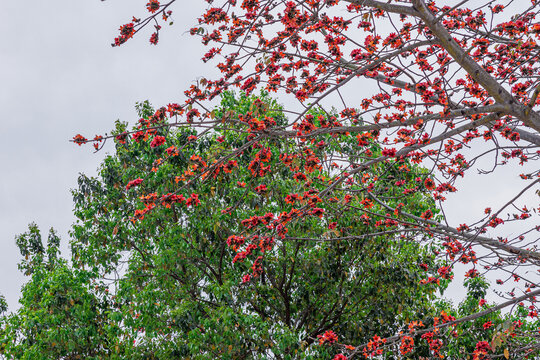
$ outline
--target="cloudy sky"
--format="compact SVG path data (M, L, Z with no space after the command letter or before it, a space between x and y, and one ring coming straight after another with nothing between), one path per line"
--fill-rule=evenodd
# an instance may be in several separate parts
M119 26L130 21L132 15L141 16L145 14L145 0L87 0L83 1L63 0L30 0L26 1L0 1L0 160L2 167L0 185L0 293L6 296L11 309L15 308L24 278L18 271L19 252L15 245L14 236L26 230L28 223L35 221L45 234L52 225L63 236L65 249L68 229L73 221L70 189L76 187L77 173L93 174L105 152L94 154L89 146L79 148L68 141L77 133L93 136L111 130L115 120L136 121L135 102L147 99L156 105L182 101L182 92L197 76L205 73L204 63L198 61L204 52L198 41L184 32L192 26L204 2L185 2L188 6L177 10L174 27L162 32L160 45L156 47L148 43L149 32L121 47L112 48L110 44L117 35Z
M45 233L52 225L64 237L63 249L67 248L67 233L73 221L70 189L75 188L78 172L93 175L105 151L94 154L89 146L79 148L68 141L78 132L90 137L110 130L115 120L136 121L134 102L148 99L155 105L182 101L182 93L197 77L212 73L212 68L198 61L205 52L199 42L186 33L205 4L201 1L185 1L174 16L175 25L161 33L160 45L156 47L148 44L149 32L117 49L109 45L117 34L119 25L129 22L132 15L143 16L146 0L84 0L0 1L0 159L2 166L0 185L0 293L5 295L12 311L16 308L21 286L26 279L17 271L19 256L13 236L26 230L28 222L36 222ZM487 198L493 207L515 193L511 185L516 175L503 170L490 178L469 179L465 187L449 200L449 216L454 224L465 222L472 211L482 209Z

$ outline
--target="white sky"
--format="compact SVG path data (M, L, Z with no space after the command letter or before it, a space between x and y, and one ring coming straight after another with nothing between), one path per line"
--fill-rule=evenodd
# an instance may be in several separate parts
M130 21L132 15L141 16L145 14L144 6L147 0L112 0L104 1L43 0L0 1L0 160L3 169L0 184L0 293L6 297L11 310L15 309L24 278L18 271L19 252L15 245L14 236L25 231L28 223L35 221L45 234L52 225L61 235L66 250L69 227L73 221L70 189L76 187L78 172L93 175L105 152L93 154L90 145L80 148L68 141L78 132L88 137L110 131L115 120L136 121L135 102L148 99L155 105L182 101L184 91L196 77L212 72L212 68L199 61L205 51L199 41L184 32L192 26L206 3L202 1L183 1L184 8L173 7L175 24L172 28L164 28L160 35L160 43L156 48L148 43L149 31L119 48L109 46L117 34L119 26ZM522 186L514 176L519 173L502 169L493 176L469 179L456 195L448 196L448 213L453 225L465 222L488 205L494 207L515 194L513 181ZM460 292L457 286L452 292Z
M92 136L111 130L115 120L136 121L135 102L148 99L155 105L181 101L185 90L196 76L204 73L201 57L205 52L198 40L185 33L194 23L204 2L192 1L186 9L176 8L175 25L161 33L161 42L157 47L148 44L149 32L121 47L112 48L110 44L117 35L119 26L130 21L132 15L142 16L145 12L145 0L75 1L71 0L29 1L0 1L0 161L2 168L0 182L0 293L6 297L11 310L15 309L24 278L18 271L19 252L15 245L14 236L27 230L27 224L35 220L44 234L52 225L62 236L65 250L67 243L67 233L73 221L70 189L76 188L78 173L93 175L105 152L93 154L90 145L80 148L69 141L77 133Z

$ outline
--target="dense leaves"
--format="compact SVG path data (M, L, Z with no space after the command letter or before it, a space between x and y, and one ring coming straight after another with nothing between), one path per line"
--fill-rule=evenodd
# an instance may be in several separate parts
M330 354L325 347L318 346L318 336L331 329L340 334L341 341L365 342L374 334L392 335L409 318L423 316L431 310L430 300L438 286L420 283L429 273L436 273L433 248L420 246L407 237L416 235L381 217L357 210L366 206L375 212L380 206L369 200L363 187L348 186L352 195L322 201L317 194L333 177L318 164L318 157L332 156L332 147L269 140L257 141L248 133L239 137L231 124L218 125L213 131L200 135L188 129L155 128L163 120L144 103L139 106L142 117L136 132L128 138L124 124L117 124L117 153L105 159L98 179L81 176L78 191L74 191L75 213L80 220L73 228L72 250L75 273L87 277L79 287L95 282L111 290L102 300L108 305L108 318L97 322L122 331L112 342L138 351L134 358L166 358L170 357L219 358L316 357ZM286 122L277 103L263 94L259 98L226 94L215 116L245 119L256 115L275 125ZM395 181L412 186L425 171L409 164L413 171L402 173L382 168L364 176L375 179L371 191L395 192ZM425 196L411 193L410 208L419 213L435 204ZM243 156L222 160L233 148L245 148ZM377 237L365 237L377 222L385 223ZM287 158L298 146L302 146L305 157ZM252 153L258 154L260 162L253 166ZM321 121L327 117L314 111L313 115ZM334 206L345 201L347 208ZM35 283L44 282L35 275ZM426 272L419 264L431 268ZM326 141L336 140L329 134ZM372 151L381 151L373 144ZM258 232L248 234L246 229Z
M317 337L332 329L349 342L367 341L372 333L391 335L409 318L426 315L432 307L430 303L437 286L420 284L427 273L419 264L436 269L433 248L419 246L406 237L407 231L397 231L398 224L384 225L390 230L375 237L362 237L371 231L374 221L357 210L367 200L363 188L357 188L352 196L325 202L314 192L331 179L331 174L316 164L316 157L331 156L330 151L300 143L308 157L282 161L298 144L294 142L254 141L248 133L239 138L229 125L218 126L211 132L198 136L191 130L154 129L160 115L144 103L138 107L142 117L137 129L145 135L117 136L117 153L103 161L99 179L80 176L78 190L74 192L76 222L72 234L73 269L57 256L59 239L51 231L47 251L43 247L39 231L34 225L16 240L24 257L20 267L33 277L23 290L22 309L8 319L6 333L16 343L5 352L30 358L54 342L49 358L76 355L85 357L128 354L133 358L216 358L317 357L327 353ZM215 114L241 118L256 111L270 123L284 123L278 104L263 95L258 98L226 94ZM422 169L414 167L414 172L401 174L397 171L371 174L388 194L394 186L384 186L391 180L414 184ZM410 206L418 212L433 205L424 195L412 194ZM226 161L217 161L234 146L244 148L245 155ZM251 152L264 153L257 168L251 165ZM293 176L306 166L313 170L303 177ZM334 208L334 203L346 201L348 210ZM259 228L258 235L244 235L245 229ZM125 125L118 123L116 132L124 135ZM384 290L398 283L393 293ZM380 205L370 203L369 208L375 211ZM309 214L306 218L298 219L301 212ZM263 167L271 167L272 171L260 172Z
M114 133L89 139L79 134L72 140L79 145L92 142L98 151L108 139L116 141L116 154L104 160L100 179L81 177L79 190L74 193L77 222L72 232L73 274L94 280L112 305L107 321L117 332L112 350L129 357L258 358L446 357L479 359L535 357L538 351L538 253L537 196L540 170L530 164L538 161L540 140L539 88L537 58L540 27L535 21L540 5L534 0L505 4L494 1L464 2L449 6L441 1L312 0L306 1L208 0L209 6L189 32L209 47L202 60L214 63L222 76L215 79L201 78L184 92L187 101L152 110L146 102L138 105L141 118L135 129L119 122ZM490 199L469 199L486 203L484 212L458 225L444 215L445 199L459 188L460 180L477 167L481 174L491 174L503 165L524 184L496 208ZM122 45L149 26L153 26L150 42L157 45L162 24L171 24L176 0L147 2L146 16L122 25L114 46ZM434 298L453 278L455 269L464 270L469 296L457 307ZM46 252L31 232L19 245L23 254L33 254L20 266L35 277ZM486 303L487 278L496 279L498 303ZM259 90L277 93L291 105L284 109ZM236 87L245 93L238 100L229 91Z

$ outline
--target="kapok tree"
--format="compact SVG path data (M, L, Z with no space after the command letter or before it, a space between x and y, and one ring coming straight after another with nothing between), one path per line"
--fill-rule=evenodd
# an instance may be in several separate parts
M219 78L202 80L185 91L187 100L181 105L171 104L165 109L173 120L159 126L199 129L210 128L221 122L233 124L235 133L248 132L254 147L261 147L261 141L295 141L299 147L280 160L285 164L296 158L305 159L304 146L316 144L322 148L333 147L333 156L322 158L316 155L298 168L295 180L310 181L306 174L314 164L332 169L331 179L322 189L310 188L322 201L323 218L330 212L329 199L339 199L332 207L333 215L348 209L343 196L359 194L348 186L361 186L364 203L357 209L378 227L373 236L391 224L401 229L412 241L423 242L427 239L444 247L441 255L448 263L437 270L440 278L449 278L454 264L466 265L468 278L491 272L497 286L510 280L515 289L500 288L500 301L493 309L524 309L530 319L537 319L538 271L540 256L536 246L538 227L533 215L538 202L526 203L540 182L538 167L523 172L518 167L538 161L540 140L538 44L540 25L535 21L540 5L536 0L505 4L497 1L463 1L449 6L441 1L309 0L303 1L213 0L191 30L209 48L202 61L214 61L223 75ZM465 223L456 224L450 219L434 219L432 210L417 213L406 209L410 195L426 190L444 211L446 193L457 191L458 178L467 176L483 159L494 164L484 172L490 173L502 166L522 179L523 185L497 209L486 199L485 211ZM294 116L285 124L268 124L257 114L239 117L213 113L208 103L225 91L236 87L250 93L260 87L298 101L286 111ZM411 170L403 161L430 166L431 174L419 178L417 185L403 187L401 192L389 194L368 174L371 168L398 168L404 173ZM121 45L149 25L156 28L149 41L157 45L161 23L170 20L176 0L162 4L156 0L147 3L149 15L122 26L114 45ZM409 332L422 336L434 356L442 354L453 327L486 315L480 311L475 314L437 324L431 329L419 330L413 327ZM415 345L403 333L385 339L378 338L336 357L373 356L401 342L404 355ZM246 233L285 236L291 225L310 216L312 210L307 204L297 207L293 221L278 219L272 228L255 225L245 228ZM511 347L504 356L524 356L538 348L538 334L525 332L519 336L530 344ZM267 165L268 156L262 151L251 152L250 168L254 178L273 170ZM479 340L472 356L477 359L490 357L497 347ZM325 109L330 106L337 108L337 115L321 122L310 112L315 108ZM244 148L239 147L220 157L218 163L246 153ZM507 230L513 222L519 223L519 232ZM97 149L108 136L94 138ZM78 134L74 140L80 144L89 141ZM372 151L372 143L380 144L381 153ZM344 139L355 139L354 147ZM378 211L372 211L372 204L379 205Z

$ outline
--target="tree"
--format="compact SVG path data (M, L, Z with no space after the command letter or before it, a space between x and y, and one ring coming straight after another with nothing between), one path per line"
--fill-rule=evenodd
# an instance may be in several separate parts
M89 277L83 272L74 271L60 255L59 249L60 239L52 228L49 232L46 249L43 245L41 233L35 224L31 224L27 233L17 236L17 243L23 259L18 268L27 275L31 275L31 279L23 288L20 301L21 307L16 313L3 315L0 319L0 353L10 358L25 359L97 359L109 347L107 325L107 302L99 299L96 293L92 292L88 285ZM2 314L8 309L4 307Z
M201 134L191 129L165 127L164 109L153 110L147 102L137 105L141 118L132 136L126 136L127 124L116 123L116 153L104 159L99 178L79 177L79 189L73 192L77 219L72 231L72 266L58 256L59 237L51 230L46 251L36 225L16 239L24 259L19 267L33 277L24 289L20 310L4 319L2 338L4 355L25 359L45 358L194 358L201 359L278 358L330 358L338 338L357 343L369 341L373 333L389 337L408 325L407 319L430 317L438 310L432 304L437 290L444 290L448 280L421 285L422 278L437 275L436 246L423 246L412 240L415 230L406 230L382 217L386 229L373 236L374 221L356 209L369 203L370 214L382 209L363 194L363 186L348 184L349 194L328 200L336 209L318 207L325 202L316 195L330 180L333 169L324 169L316 159L337 156L333 142L355 148L357 139L344 134L324 137L329 146L271 139L254 142L251 133L238 134L241 125L224 122ZM287 123L279 104L263 92L259 97L224 93L220 106L215 109L216 118L264 119L259 125L279 126ZM408 166L409 172L400 172L398 166L373 168L363 176L374 180L373 191L383 190L390 197L427 176L427 170L403 160L400 166ZM423 192L415 192L403 210L436 213L435 202ZM310 114L317 122L332 121L316 108ZM278 234L248 233L259 225ZM244 155L226 158L235 148L244 148ZM294 222L302 208L308 209L309 216ZM300 144L304 157L289 156ZM369 140L372 153L381 153L381 148ZM261 162L253 166L254 152ZM399 204L399 196L390 202ZM392 293L383 289L394 286Z
M210 48L202 61L215 61L224 76L212 80L204 79L186 91L187 102L177 108L177 118L170 126L212 126L215 120L205 104L229 88L238 87L249 93L260 87L295 98L300 106L286 109L294 116L291 122L281 127L247 129L258 138L289 139L316 144L323 135L347 133L358 138L358 147L365 149L365 135L384 148L379 156L366 152L357 157L346 145L339 150L343 168L335 173L333 182L320 192L321 199L332 198L347 181L361 183L361 174L374 166L388 166L405 159L431 167L434 180L423 183L443 210L445 193L457 191L458 181L484 160L494 164L482 173L491 173L504 164L509 171L538 160L540 120L536 58L540 25L534 22L539 5L537 1L503 4L492 1L474 2L475 8L468 8L468 0L449 6L437 1L316 0L302 1L212 1L191 32ZM499 287L509 280L516 280L517 288L502 288L499 306L507 308L526 301L532 320L537 318L536 301L540 255L536 247L538 228L533 219L535 203L526 203L524 199L538 187L539 177L538 166L530 170L516 171L524 185L496 210L486 201L486 211L464 224L452 224L451 219L436 222L429 214L412 214L390 205L381 193L367 192L371 200L383 206L392 219L401 224L412 223L444 247L451 269L454 263L463 263L470 269L466 274L489 273ZM163 3L153 0L146 5L150 15L122 26L114 45L122 45L154 20L156 31L150 39L156 45L161 21L170 21L176 0ZM312 108L331 104L338 107L339 118L331 124L314 124L308 115ZM358 96L354 81L373 84L371 94ZM514 222L520 222L517 234L507 226ZM475 357L488 356L480 344ZM529 349L522 349L511 355L525 354ZM441 269L443 278L450 268ZM333 161L321 158L321 164Z
M336 227L349 242L346 246L358 246L359 237L376 241L381 233L396 232L423 248L442 246L436 277L427 275L423 282L429 284L449 280L455 263L466 268L469 279L484 274L496 279L500 301L490 309L506 309L514 315L528 317L523 329L507 327L517 337L496 338L509 345L499 356L520 358L538 350L538 335L531 331L537 318L538 268L540 257L537 247L536 197L531 195L540 181L538 169L515 171L518 166L534 163L540 155L539 72L536 63L540 25L534 22L539 6L536 0L505 5L492 1L475 2L471 10L467 0L448 7L439 1L313 0L302 1L226 0L212 1L191 32L210 47L202 61L215 61L223 76L218 79L202 79L185 91L187 102L162 109L172 120L151 124L153 128L93 138L96 148L111 136L120 141L132 136L160 139L151 132L175 127L204 132L222 123L231 130L229 136L249 140L245 148L239 143L212 158L209 172L241 157L249 157L248 175L254 179L274 173L276 166L298 166L290 181L304 182L305 190L318 197L316 211L308 204L300 204L292 215L288 204L273 203L275 213L289 212L270 227L244 212L247 227L234 229L232 236L290 237L304 221L310 224L321 214L323 221L359 216L368 224L369 235L363 227L348 229L338 222ZM461 177L468 176L477 164L489 160L494 164L483 173L490 173L502 166L522 178L523 186L501 206L494 209L487 198L485 212L461 225L444 218L445 193L456 191ZM213 99L234 86L250 94L260 87L297 100L297 105L288 107L289 122L272 124L257 112L240 116L226 112L210 111ZM452 350L452 325L466 328L487 314L469 306L474 313L453 320L442 316L434 329L413 330L434 357ZM152 22L156 30L149 40L156 45L161 21L171 21L175 0L162 4L156 0L147 3L148 16L122 26L114 45L122 45ZM341 358L388 351L401 345L407 354L414 347L405 332L354 343L356 350L344 349ZM498 341L476 339L471 357L479 359L496 355ZM248 255L258 276L279 267L279 261L267 259L261 264ZM160 203L125 216L148 219L163 209ZM419 209L413 205L428 193L442 211L437 216L430 206ZM277 153L268 158L269 141L284 145L288 152L279 157L279 165L268 162L277 160ZM188 185L218 187L217 177L202 176ZM409 164L421 164L432 171L416 175L417 183L401 177L417 171ZM326 181L310 177L313 166L326 169ZM215 208L226 210L235 203L215 203ZM78 134L73 141L80 144L90 141ZM359 206L351 205L347 198L358 196ZM519 223L519 232L508 230L511 223ZM357 81L369 95L358 94ZM118 253L105 267L122 259ZM313 147L330 155L321 157ZM384 254L382 245L373 254ZM251 146L260 147L258 151L246 151ZM176 197L182 188L170 190ZM527 195L533 204L524 202ZM156 188L160 196L164 189Z

